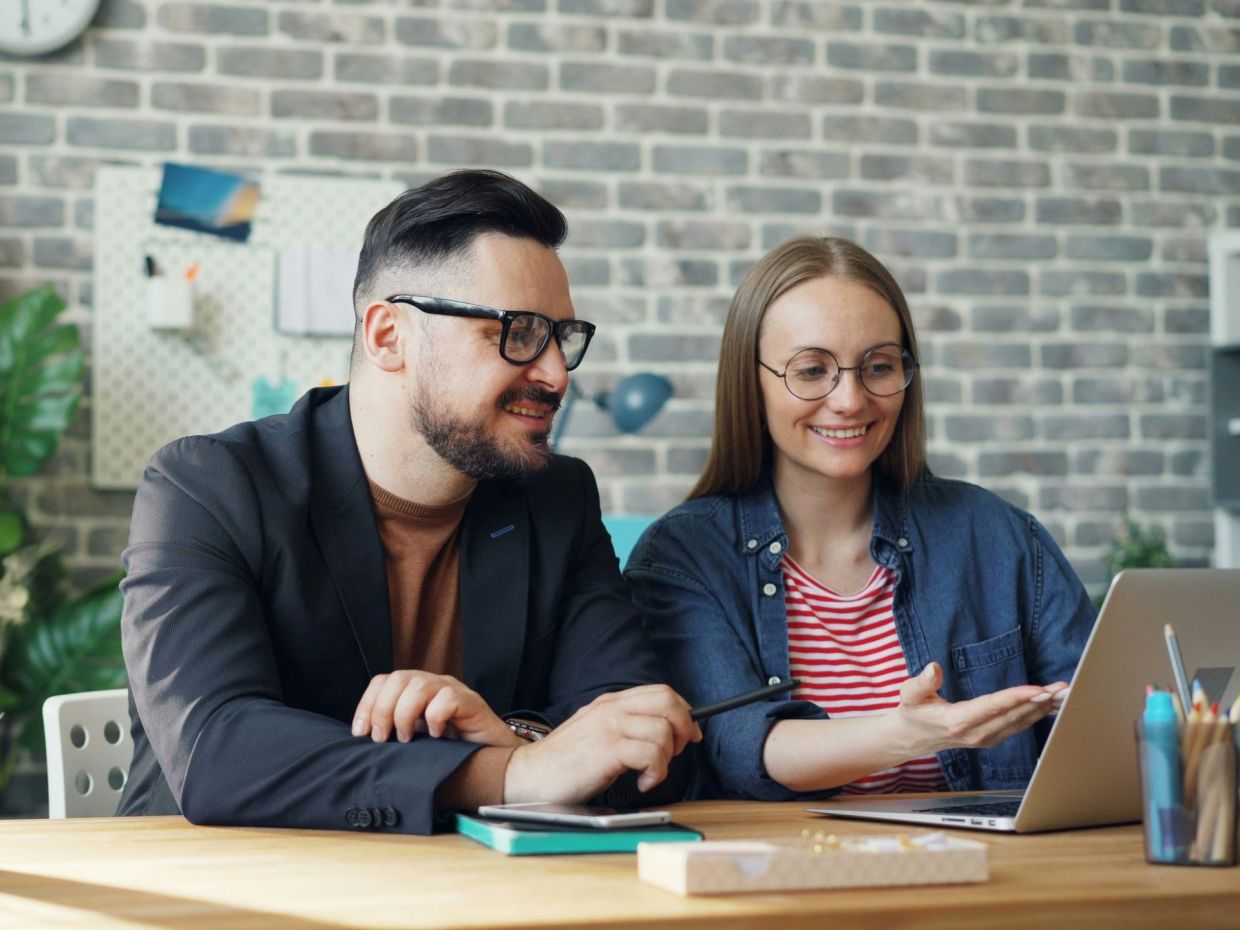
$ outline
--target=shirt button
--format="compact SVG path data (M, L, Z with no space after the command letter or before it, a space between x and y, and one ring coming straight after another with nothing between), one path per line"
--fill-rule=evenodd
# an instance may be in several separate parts
M769 677L767 682L768 686L776 685L781 683L781 676L773 675Z
M907 538L901 537L896 540L897 547L901 549L905 549L909 546L909 542Z
M757 548L759 542L755 539L749 539L746 544L748 549L752 550Z
M777 541L771 543L769 547L769 552L773 554L779 554L782 550L782 544Z
M764 595L768 596L772 596L776 594L778 589L774 583L766 583L762 589Z

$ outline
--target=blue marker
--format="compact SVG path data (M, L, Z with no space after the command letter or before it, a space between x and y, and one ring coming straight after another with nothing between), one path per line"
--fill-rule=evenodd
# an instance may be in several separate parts
M1142 724L1142 763L1145 775L1145 819L1150 858L1154 861L1173 861L1177 858L1176 847L1182 843L1179 810L1182 800L1182 783L1179 744L1178 723L1170 693L1156 690L1147 695Z

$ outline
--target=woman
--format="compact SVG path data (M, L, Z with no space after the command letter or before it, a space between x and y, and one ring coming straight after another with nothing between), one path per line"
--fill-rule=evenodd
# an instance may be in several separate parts
M925 465L925 430L916 338L905 298L886 267L846 239L803 237L778 246L749 272L732 302L722 340L713 441L706 468L688 501L657 521L638 542L626 572L676 689L696 705L794 676L800 683L791 696L724 713L705 722L700 795L780 800L832 792L1015 788L1027 783L1050 724L1042 720L1059 706L1095 617L1088 596L1054 540L1034 518L975 485L932 477Z

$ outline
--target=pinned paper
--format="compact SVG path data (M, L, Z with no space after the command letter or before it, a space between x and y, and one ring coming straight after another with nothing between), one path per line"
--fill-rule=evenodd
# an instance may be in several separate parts
M285 334L300 335L351 336L354 328L354 318L352 294L359 253L352 251L305 247L283 249L279 254L277 264L276 329Z

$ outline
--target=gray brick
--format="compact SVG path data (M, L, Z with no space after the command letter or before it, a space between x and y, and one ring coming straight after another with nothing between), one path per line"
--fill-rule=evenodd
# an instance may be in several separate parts
M874 217L921 222L944 219L948 211L942 198L913 191L887 192L842 189L832 192L832 212L839 216Z
M673 474L685 474L695 477L700 474L705 466L709 451L709 446L691 447L682 447L674 446L668 449L667 458L667 471Z
M729 310L730 300L724 297L694 294L673 297L660 297L658 303L657 318L660 323L674 323L680 325L700 325L714 327L721 327ZM708 396L714 396L712 391ZM677 396L682 396L678 391Z
M1147 237L1110 235L1103 236L1071 235L1067 237L1066 254L1069 258L1090 261L1144 261L1150 258L1153 252L1153 241Z
M751 232L748 224L741 222L709 221L691 221L679 220L659 222L657 229L657 244L661 247L677 249L710 250L718 249L734 251L747 249L751 241Z
M1195 520L1175 519L1172 535L1172 543L1177 546L1192 546L1206 548L1211 548L1215 545L1214 526L1213 521L1208 519ZM1186 564L1188 560L1181 560L1176 564ZM1206 563L1201 562L1202 568Z
M645 133L660 132L683 134L705 134L709 127L709 115L707 110L701 108L647 104L618 104L615 111L616 129L625 132ZM545 105L557 109L564 108L565 104L558 103Z
M94 27L106 27L110 29L139 29L145 27L147 23L145 4L139 0L110 0L110 3L102 4L93 21Z
M730 175L745 174L748 166L748 154L742 149L712 146L694 147L653 146L652 151L652 168L658 173L701 175Z
M767 150L762 153L759 171L762 176L818 179L823 180L845 178L849 173L849 158L846 154L812 150Z
M16 88L14 76L11 74L0 74L0 102L11 102L15 100L16 94Z
M1013 53L985 53L966 50L945 49L947 50L932 50L929 57L929 69L931 73L965 76L988 77L1009 77L1016 74L1019 69L1020 57Z
M533 147L524 143L511 143L495 137L465 137L431 136L427 140L427 157L433 162L468 165L484 165L509 168L526 167L533 163Z
M1184 476L1204 477L1207 473L1207 456L1202 449L1191 449L1172 453L1169 457L1169 469L1172 474Z
M605 321L608 325L623 324L641 324L649 321L647 301L644 297L618 297L595 293L584 293L576 303L576 309L587 319L594 321ZM678 393L678 397L685 396Z
M1071 306L1070 315L1073 330L1084 332L1149 333L1154 332L1155 324L1153 309L1143 308L1088 305Z
M1136 344L1133 363L1137 368L1162 370L1183 375L1195 371L1204 374L1208 366L1209 359L1207 346L1199 342L1189 342L1173 343L1165 341L1147 341Z
M965 460L958 456L930 449L927 456L929 467L934 474L940 477L949 478L966 479L970 473Z
M1125 274L1117 272L1087 271L1068 271L1053 269L1044 269L1039 272L1039 293L1049 296L1119 296L1127 293L1127 283Z
M686 182L649 182L621 181L618 188L619 206L628 209L651 210L705 210L711 206L712 200L709 188ZM658 169L659 158L656 153L655 162Z
M509 91L524 90L546 90L550 84L549 69L545 65L510 61L466 60L458 59L451 64L448 75L449 83L454 85L486 88Z
M618 47L621 54L628 56L670 59L675 58L708 61L714 56L714 38L708 34L692 33L669 33L661 31L621 31L618 36Z
M1142 165L1072 163L1064 166L1064 185L1069 188L1076 188L1088 190L1140 191L1151 189L1149 169Z
M1064 344L1049 343L1041 346L1041 364L1044 368L1067 370L1085 370L1107 368L1123 368L1128 362L1128 347L1120 343L1084 343L1077 341Z
M902 8L878 8L873 11L873 23L875 32L925 37L926 38L951 38L960 39L965 37L966 22L964 16L958 13L916 8L900 7Z
M416 157L418 149L418 138L412 135L392 134L351 130L346 132L314 131L308 135L308 150L310 154L316 156L369 161L411 161Z
M137 71L201 72L205 68L206 54L204 46L187 43L177 43L110 38L103 35L93 35L90 48L94 63L99 67Z
M626 260L622 270L627 285L637 287L655 286L677 287L681 286L700 287L715 287L719 281L719 269L716 261L689 259L670 260L661 258L654 260Z
M373 84L432 85L439 81L439 64L433 60L380 55L337 53L334 60L334 73L337 81Z
M646 229L644 224L627 221L590 219L573 220L569 230L568 245L575 248L590 248L613 249L635 248L643 245L646 239Z
M1051 511L1100 511L1112 513L1124 512L1128 506L1128 492L1125 487L1119 486L1052 485L1040 488L1038 496L1040 509Z
M554 204L563 209L604 209L608 204L608 191L606 185L598 182L576 179L542 178L534 185L535 189Z
M1140 272L1135 275L1134 290L1139 296L1158 297L1175 297L1200 298L1208 295L1208 277L1203 274Z
M826 47L826 60L830 67L860 70L868 72L914 72L917 68L917 50L914 46L883 43L863 43L839 41L828 41Z
M945 435L946 439L952 442L1018 441L1032 439L1034 435L1034 422L1032 416L1022 415L978 414L962 415L950 414L944 417Z
M885 258L893 256L925 258L951 258L956 257L958 250L956 233L925 230L904 230L886 229L868 231L864 241L867 249Z
M666 333L634 334L629 339L630 359L647 361L665 361L681 363L694 360L713 362L718 359L719 343L720 339L718 335L699 335Z
M98 517L114 517L128 520L131 515L134 495L131 491L97 491L83 485L59 484L45 487L36 496L38 510L49 516Z
M11 185L16 184L18 175L17 158L11 155L0 155L0 184Z
M1223 157L1230 160L1240 160L1240 136L1234 136L1224 139L1222 153Z
M759 3L755 0L665 0L667 19L674 21L690 21L702 24L727 25L746 25L757 21L761 11Z
M654 0L558 0L557 9L562 13L615 17L638 18L651 18L653 14Z
M693 483L690 479L674 481L665 478L654 484L625 485L621 490L621 512L638 514L663 513L683 502ZM709 414L703 414L685 428L694 430L680 435L703 435L701 428L693 428L704 419L709 421ZM652 435L656 432L662 432L663 427L660 421L668 419L666 413L643 431L644 435ZM705 429L708 434L709 425Z
M1129 60L1124 62L1122 74L1125 82L1158 85L1182 85L1203 87L1209 84L1209 66L1198 62L1153 60Z
M1022 271L967 268L955 268L938 272L935 276L935 284L939 293L958 295L988 295L1005 296L1024 295L1030 293L1029 273Z
M854 144L880 143L898 145L914 145L918 139L918 126L913 120L865 116L843 115L828 115L823 118L822 135L827 142Z
M506 127L522 129L560 129L593 130L601 129L604 122L603 108L593 104L541 101L522 102L510 101L504 107L504 123ZM475 125L484 126L490 124L490 115L483 119L478 109ZM490 101L469 101L478 104L485 104L489 111Z
M1178 16L1200 16L1204 11L1204 0L1120 0L1120 11L1127 13L1133 13Z
M1161 46L1164 32L1161 26L1129 21L1107 20L1103 21L1081 21L1076 24L1074 31L1074 41L1078 44L1113 48L1154 50Z
M1173 166L1164 166L1159 169L1159 186L1161 190L1207 194L1235 195L1240 192L1240 171L1223 169L1191 168L1184 168Z
M929 125L929 143L952 148L1015 148L1017 143L1017 134L1015 128L1011 126L989 123L935 122Z
M545 52L571 52L584 53L601 51L606 47L607 33L603 27L568 23L513 23L508 26L507 43L509 48L522 51Z
M1111 129L1097 129L1048 125L1033 125L1028 128L1028 138L1030 147L1036 151L1087 153L1097 153L1114 152L1118 145L1118 133Z
M947 185L952 183L954 174L953 162L949 159L926 156L891 155L867 154L860 158L860 176L868 180L885 180L908 179L936 185Z
M810 117L804 113L764 109L747 111L737 110L724 110L719 115L719 134L724 137L754 138L759 140L796 139L806 139L812 135Z
M1216 74L1217 87L1231 89L1240 88L1240 65L1219 65Z
M1065 109L1066 97L1062 91L1024 89L1009 87L1003 88L979 88L977 92L977 108L979 112L1007 113L1025 115L1050 115L1063 113Z
M1021 452L991 453L983 452L978 456L978 476L983 477L999 477L1018 474L1064 476L1068 475L1068 464L1066 452L1047 452L1025 451Z
M1148 94L1127 93L1100 91L1085 91L1077 94L1074 101L1074 112L1076 116L1093 118L1126 120L1135 119L1158 118L1160 114L1160 103L1158 97Z
M983 258L1035 260L1052 259L1058 254L1057 239L1052 235L1046 235L995 233L971 233L968 239L968 253L971 258Z
M22 240L17 238L0 238L0 268L18 268L24 263L24 244Z
M633 171L641 168L641 147L635 143L554 141L548 140L542 144L543 161L548 167L590 170L619 171Z
M775 0L771 16L772 25L779 27L799 28L816 33L840 31L845 32L856 32L862 27L862 12L860 7L835 3L825 3L820 0Z
M762 66L814 64L815 59L815 46L811 40L763 36L733 36L725 39L723 50L724 58L735 62Z
M1032 363L1032 351L1030 346L1024 343L976 342L955 341L944 346L938 364L954 371L984 371L996 369L1009 370L1030 368Z
M99 526L91 528L87 535L87 553L95 556L108 557L111 561L119 563L121 554L128 544L128 527L124 525L118 526Z
M1129 405L1137 403L1162 403L1166 398L1161 380L1154 378L1111 376L1107 377L1078 377L1073 380L1072 403L1079 404ZM1094 438L1109 438L1100 433ZM1126 434L1118 438L1127 438Z
M888 266L889 270L903 291L910 299L914 299L919 295L925 295L929 289L929 275L920 262L913 264L899 264L891 261Z
M1074 455L1073 471L1083 475L1133 476L1138 477L1163 475L1165 459L1163 452L1152 450L1110 447L1112 448L1078 450Z
M398 17L395 22L396 39L399 46L432 47L430 48L478 50L495 48L498 41L498 28L494 22L476 19L451 19L419 17Z
M196 154L221 155L234 155L252 157L292 157L297 153L296 133L292 132L217 125L190 126L188 135L190 151Z
M33 262L36 267L64 269L78 271L90 271L93 264L93 242L88 238L58 236L56 237L36 237L33 244Z
M1186 263L1198 265L1204 265L1208 262L1207 246L1205 240L1200 237L1168 239L1163 242L1160 251L1160 255L1163 261L1173 263Z
M1017 223L1023 221L1027 212L1024 201L1018 198L990 197L957 197L954 202L954 215L964 221L991 223Z
M1025 375L1018 377L975 377L971 379L972 399L975 404L1031 406L1061 406L1064 398L1063 386L1056 380Z
M714 71L693 71L680 69L671 71L667 78L667 92L672 95L698 97L709 99L736 99L759 100L763 97L762 79L754 75L736 72Z
M821 208L821 194L816 190L797 188L773 188L744 186L729 188L726 194L728 208L746 213L817 213Z
M1203 335L1209 332L1209 311L1205 308L1168 308L1164 315L1164 328L1167 333L1178 335Z
M1116 225L1122 220L1122 206L1119 200L1108 198L1095 199L1079 197L1043 197L1036 200L1036 222L1051 225Z
M984 15L977 18L974 24L974 34L978 43L1013 42L1063 45L1069 40L1064 18L1037 19L1004 15Z
M1038 307L1023 303L1013 306L980 304L973 306L970 315L970 327L976 332L1056 332L1060 324L1060 313L1053 307Z
M1177 120L1206 122L1216 125L1232 127L1240 124L1240 100L1229 100L1171 95L1171 119Z
M547 0L446 0L446 5L455 10L508 13L525 13L544 12L547 7Z
M0 143L13 144L45 145L52 142L56 135L56 121L53 117L35 114L22 113L0 112Z
M1163 201L1133 203L1131 209L1131 223L1135 226L1170 227L1211 227L1218 221L1218 211L1213 205L1199 203L1178 203Z
M95 203L93 198L78 200L74 205L74 226L79 229L88 230L94 230L94 211ZM88 269L90 265L86 265L83 270Z
M151 108L196 113L214 113L231 115L254 116L260 112L260 95L258 91L247 87L195 84L179 82L159 82L151 87Z
M587 461L596 476L618 478L622 477L649 476L656 474L656 461L654 449L592 449L577 453Z
M981 186L1022 187L1045 187L1050 185L1050 167L1042 161L992 160L968 159L964 167L964 179L966 184Z
M227 7L204 3L166 2L159 7L156 14L156 21L162 27L171 31L213 34L242 35L267 35L269 30L267 11L259 7Z
M139 86L136 82L96 78L85 76L50 72L28 74L25 83L25 100L30 103L92 107L104 107L133 108L139 104Z
M967 94L963 87L938 83L926 84L879 80L875 84L875 102L880 106L931 111L947 111L955 113L965 112L968 108Z
M1110 59L1094 55L1075 53L1031 53L1027 56L1027 73L1030 78L1079 82L1108 82L1114 80L1115 66Z
M1213 136L1209 133L1166 130L1135 129L1129 132L1128 148L1131 153L1138 154L1167 155L1186 157L1204 157L1214 155L1215 148Z
M1206 418L1202 413L1195 414L1183 412L1174 414L1170 413L1146 414L1139 417L1139 433L1142 438L1154 440L1182 439L1197 440L1205 439L1207 435Z
M655 68L644 65L605 65L581 62L565 62L560 65L559 84L561 88L568 90L630 94L651 94L655 88Z
M132 119L72 117L67 120L66 137L71 145L122 149L140 151L172 151L177 147L177 127L171 123Z
M859 104L864 99L864 86L862 82L848 78L825 77L809 74L800 75L775 75L771 83L771 96L777 100L814 104Z
M321 77L323 72L323 56L317 51L289 49L234 47L221 47L216 49L216 71L222 75L284 79L315 79Z
M373 94L300 90L272 90L270 98L271 115L277 118L299 118L362 121L375 121L378 116L378 100Z
M1217 29L1199 29L1187 26L1173 26L1170 35L1170 47L1172 51L1204 51L1227 54L1240 50L1240 29L1225 28Z
M389 118L393 123L419 125L456 125L485 127L491 125L494 117L492 102L486 99L437 96L427 98L421 98L405 96L392 96L389 107ZM562 103L561 108L571 112L574 105ZM601 112L598 116L601 126Z
M607 259L603 258L566 255L562 257L568 278L576 287L591 286L605 286L611 283L610 265ZM603 360L595 350L600 347L591 342L591 358L595 361ZM615 358L614 348L608 357Z
M39 186L70 190L88 190L94 187L96 170L100 162L96 159L83 157L48 155L32 155L27 161L30 179Z
M277 25L278 31L295 39L326 43L345 43L363 45L375 45L384 43L386 35L385 23L381 17L334 11L327 13L309 13L298 11L283 11L278 14Z

